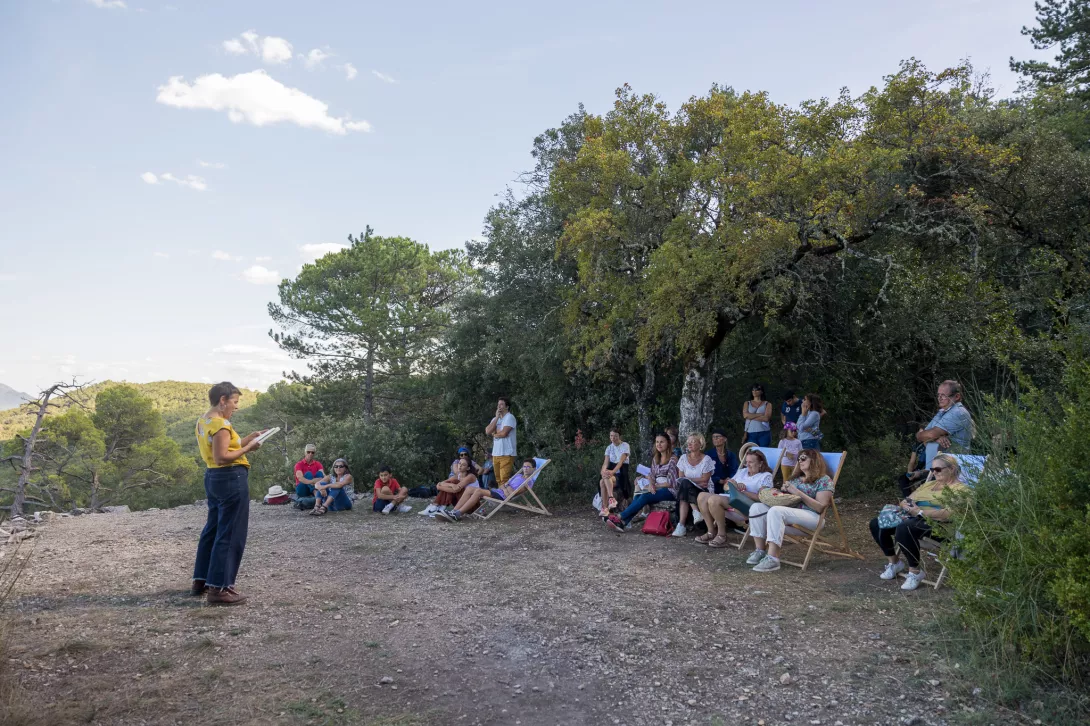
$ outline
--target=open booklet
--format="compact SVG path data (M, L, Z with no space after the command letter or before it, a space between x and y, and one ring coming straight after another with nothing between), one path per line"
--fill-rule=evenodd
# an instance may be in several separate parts
M281 430L278 426L265 431L254 440L258 443L263 443Z

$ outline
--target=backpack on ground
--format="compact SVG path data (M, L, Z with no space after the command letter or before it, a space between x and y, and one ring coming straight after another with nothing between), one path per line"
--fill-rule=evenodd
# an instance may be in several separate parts
M661 536L669 536L671 532L671 520L669 511L657 510L650 513L644 523L641 531L645 534L649 534Z

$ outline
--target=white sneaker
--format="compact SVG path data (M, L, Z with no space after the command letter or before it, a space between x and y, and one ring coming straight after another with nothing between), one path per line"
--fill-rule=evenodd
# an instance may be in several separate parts
M683 537L687 534L687 529L683 523L679 523L676 527L671 536L676 537Z
M925 576L924 570L920 570L917 574L910 571L905 575L905 581L901 587L902 590L909 591L917 589L920 584L923 580Z
M385 506L381 511L382 514L385 515L389 514L393 509L395 505L394 502L391 502Z
M694 509L693 514L694 525L699 523L703 521L702 515L699 511Z
M438 510L438 506L433 503L430 504L424 509L419 512L420 515L429 516L433 516L436 511Z
M905 569L905 564L900 560L895 563L887 563L885 570L881 573L880 578L887 581L895 579L899 573Z
M771 572L779 570L781 566L779 559L766 555L757 565L752 568L753 571L758 572Z
M398 507L398 511L401 513L408 513L413 511L412 506L405 504L403 504Z
M766 556L766 552L762 550L756 550L747 558L746 563L748 565L755 565L759 563Z

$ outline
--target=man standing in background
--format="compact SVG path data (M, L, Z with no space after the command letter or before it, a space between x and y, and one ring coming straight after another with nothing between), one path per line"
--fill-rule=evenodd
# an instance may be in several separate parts
M314 497L314 488L312 482L324 476L323 466L315 457L316 448L315 444L306 444L304 458L297 463L294 468L295 484L295 490L297 497Z
M784 393L784 400L781 406L781 428L789 422L793 423L797 425L801 412L802 401L797 396L794 391L789 390Z
M486 428L486 435L492 436L494 441L492 450L493 466L497 484L502 487L514 473L515 461L517 451L516 432L516 419L509 409L510 401L506 396L500 396L495 415Z

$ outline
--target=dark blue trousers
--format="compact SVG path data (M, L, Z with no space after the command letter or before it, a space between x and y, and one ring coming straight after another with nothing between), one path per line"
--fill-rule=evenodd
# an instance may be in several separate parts
M207 586L217 588L234 586L237 574L244 552L247 538L249 506L248 467L237 465L223 468L207 469L205 473L205 486L208 510L207 520L198 544L193 580L204 580Z

